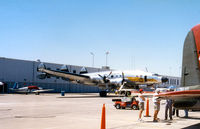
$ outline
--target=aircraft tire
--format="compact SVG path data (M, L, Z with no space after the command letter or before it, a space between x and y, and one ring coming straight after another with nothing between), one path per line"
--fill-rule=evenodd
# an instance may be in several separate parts
M36 92L35 95L39 95L39 92Z
M102 91L99 93L100 97L106 97L107 96L107 92L106 91Z
M137 105L133 105L132 108L133 110L137 110L138 109Z
M126 98L127 97L131 95L131 93L132 92L128 91L126 92L125 93Z
M121 108L120 104L118 104L114 107L116 107L116 109L120 109Z

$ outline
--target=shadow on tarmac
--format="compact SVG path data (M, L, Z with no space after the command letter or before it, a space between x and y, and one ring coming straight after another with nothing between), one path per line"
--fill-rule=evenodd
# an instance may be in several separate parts
M144 121L144 123L166 123L167 125L171 125L173 122L170 120L161 120L158 122L153 122L153 120L149 121Z
M116 97L120 97L118 96L112 96L110 95L106 97L101 97L98 95L94 95L86 96L88 95L83 95L79 96L78 95L74 96L61 96L56 98L109 98L113 97L111 98Z
M186 127L180 129L200 129L200 123L196 124ZM162 120L157 123L166 123L166 125L170 125L174 123L176 121L172 120L173 121L169 120ZM200 118L188 117L189 118L180 117L180 118L187 119L196 120L200 120ZM156 123L158 122L148 121L144 121L144 123ZM180 119L177 121L182 120Z
M14 116L14 118L52 118L57 116Z
M60 97L56 97L59 98L99 98L99 96L62 96Z
M179 118L185 119L198 120L200 120L200 118L189 117L185 118L187 117L181 117Z
M200 129L200 123L193 125L192 125L181 129Z

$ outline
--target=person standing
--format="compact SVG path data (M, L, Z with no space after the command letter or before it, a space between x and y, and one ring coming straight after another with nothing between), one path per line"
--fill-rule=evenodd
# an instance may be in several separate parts
M139 100L139 108L140 110L139 115L139 119L137 120L142 121L141 116L142 118L142 114L144 110L144 105L145 99L143 95L143 89L140 89L139 92L139 96L138 94Z
M169 112L169 116L170 120L174 120L172 118L172 100L171 99L167 99L166 101L165 110L165 120L167 120L168 116L168 110Z
M186 109L184 110L185 114L184 118L188 118L188 111L190 110Z
M173 107L173 113L171 114L175 115L176 113L176 117L179 117L179 110Z
M159 118L157 117L160 110L160 99L155 95L158 95L160 92L160 90L156 90L153 96L154 110L154 117L153 122L158 122Z
M170 120L174 120L172 118L172 107L173 103L172 99L168 99L166 100L165 111L165 120L167 120L168 116L168 110L169 112L169 116ZM171 90L170 87L167 91L167 92L174 91L171 87Z

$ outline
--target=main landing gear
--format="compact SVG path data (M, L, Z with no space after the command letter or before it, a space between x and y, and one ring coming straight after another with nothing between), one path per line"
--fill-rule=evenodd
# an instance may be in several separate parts
M100 91L99 95L101 96L99 97L106 97L107 96L107 92L105 91Z

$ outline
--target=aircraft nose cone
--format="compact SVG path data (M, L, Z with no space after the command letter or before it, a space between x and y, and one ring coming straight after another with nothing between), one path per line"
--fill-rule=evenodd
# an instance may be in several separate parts
M164 83L168 81L168 78L166 77L162 77L161 79L162 83Z

